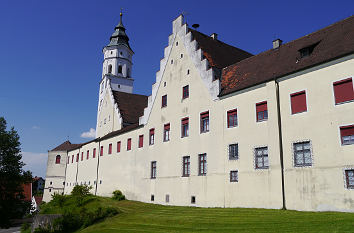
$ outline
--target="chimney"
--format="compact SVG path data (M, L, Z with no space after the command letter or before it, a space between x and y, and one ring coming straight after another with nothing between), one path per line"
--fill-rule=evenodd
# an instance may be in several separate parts
M280 39L275 39L277 40L273 40L273 49L279 48L282 44L282 40Z
M212 33L210 37L214 39L212 40L217 40L217 38L218 34L216 33Z

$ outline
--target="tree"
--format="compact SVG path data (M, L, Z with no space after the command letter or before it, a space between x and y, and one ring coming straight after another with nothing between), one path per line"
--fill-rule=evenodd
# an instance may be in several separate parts
M0 117L0 227L10 227L10 219L20 217L19 215L23 214L24 206L28 203L24 203L23 198L23 184L26 183L32 182L32 177L31 172L22 169L25 164L21 161L22 158L20 146L19 136L13 127L7 132L7 121L2 117Z

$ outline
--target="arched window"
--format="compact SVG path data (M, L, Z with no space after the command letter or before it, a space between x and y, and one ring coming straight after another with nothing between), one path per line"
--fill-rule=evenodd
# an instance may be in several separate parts
M118 73L120 73L121 75L122 71L122 66L120 64L118 67Z
M108 68L108 73L112 73L112 65L109 65Z
M58 155L56 157L56 162L54 163L59 164L60 164L60 161L61 157L62 156Z

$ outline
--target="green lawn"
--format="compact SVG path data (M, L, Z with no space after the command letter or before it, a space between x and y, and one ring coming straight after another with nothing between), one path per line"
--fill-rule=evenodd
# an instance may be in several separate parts
M79 231L80 232L98 232L102 233L111 232L354 232L354 214L350 213L324 212L307 212L276 210L238 208L204 208L184 207L166 206L150 204L132 201L114 201L108 198L101 198L100 204L115 207L119 210L119 214Z

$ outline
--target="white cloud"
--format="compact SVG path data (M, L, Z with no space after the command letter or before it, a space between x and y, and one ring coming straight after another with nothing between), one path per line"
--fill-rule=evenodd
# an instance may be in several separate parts
M33 176L38 176L45 177L46 172L47 160L47 153L24 152L23 152L21 152L22 156L22 160L26 165L24 166L24 170L29 170L32 172Z
M81 135L82 138L95 138L96 134L96 133L95 129L91 128L90 129L88 132L83 132Z
M35 125L31 127L33 128L32 129L36 130L39 129L40 129L40 127Z

